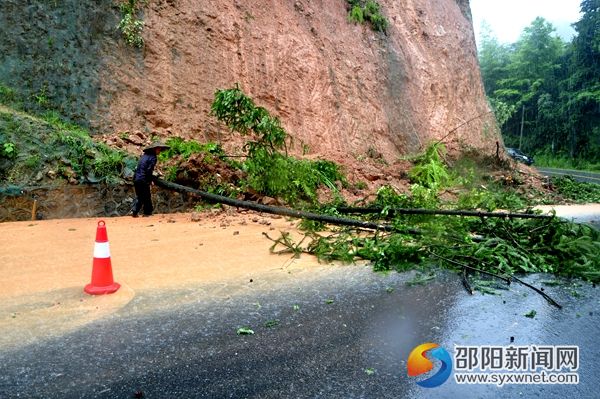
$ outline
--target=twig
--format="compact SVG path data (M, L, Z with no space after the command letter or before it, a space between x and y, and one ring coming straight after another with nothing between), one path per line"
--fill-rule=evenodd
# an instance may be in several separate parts
M473 290L468 280L467 275L467 270L464 266L462 269L462 280L464 288L465 288L470 295L473 295Z
M414 208L392 208L388 210L388 216L391 216L395 214L412 215L436 215L459 216L464 216L484 218L484 217L509 218L545 219L550 219L554 218L554 215L531 214L525 213L495 212L476 211L464 210L441 210ZM383 210L383 208L373 207L368 207L364 208L358 207L340 207L336 210L341 213L370 214L380 214Z
M552 299L549 295L533 286L514 276L515 275L510 275L510 279L518 282L526 286L535 291L542 296L550 303L562 310L562 306ZM489 267L491 266L489 264L478 259L470 256L463 255L459 255L459 256L480 262Z
M428 251L430 254L438 258L443 260L461 267L464 268L475 271L500 279L504 281L508 284L510 284L510 279L490 272L485 271L460 262L454 261L454 260L443 257L433 252L429 251Z
M514 276L511 276L511 278L520 283L535 291L542 296L550 303L562 310L562 306L559 304L552 298L544 292L533 286Z
M446 135L436 142L436 144L443 142L444 140L457 130L463 126L475 120L483 117L489 114L493 113L493 111L489 111L489 112L484 113L477 116L461 124L449 131Z

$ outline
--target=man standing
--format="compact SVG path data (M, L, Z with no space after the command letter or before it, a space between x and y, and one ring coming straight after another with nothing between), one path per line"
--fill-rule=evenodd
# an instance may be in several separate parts
M164 150L170 148L169 146L161 143L155 143L143 149L143 154L138 163L134 176L134 185L137 198L134 202L132 209L132 216L136 218L143 206L143 216L151 216L153 211L153 207L151 199L151 195L150 186L152 182L154 168L157 162L157 156Z

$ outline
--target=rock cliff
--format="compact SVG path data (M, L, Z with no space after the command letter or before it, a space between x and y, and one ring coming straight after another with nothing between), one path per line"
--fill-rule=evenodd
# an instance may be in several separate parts
M0 18L0 82L27 94L33 99L51 102L76 121L87 124L96 133L144 132L195 138L201 140L227 140L226 131L209 113L215 89L232 87L236 83L258 103L280 117L285 128L296 142L306 144L312 153L336 158L376 151L389 160L416 150L431 140L441 138L454 128L463 124L446 140L492 150L497 134L482 87L468 0L380 0L382 12L390 22L387 33L375 32L369 26L348 22L347 0L233 0L151 0L142 8L145 47L138 49L126 45L117 30L120 14L113 1L67 0L61 2L5 0Z

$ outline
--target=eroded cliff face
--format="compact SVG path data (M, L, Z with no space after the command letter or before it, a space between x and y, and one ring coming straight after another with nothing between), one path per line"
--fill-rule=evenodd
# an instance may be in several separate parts
M481 83L468 0L380 0L382 11L390 23L387 34L374 32L368 25L358 25L348 21L346 0L258 0L254 1L192 0L151 0L144 8L144 50L127 47L112 26L118 19L118 10L104 1L89 7L112 11L112 17L102 24L94 22L99 59L95 64L93 95L86 109L87 119L95 132L112 133L141 131L166 136L175 135L203 140L228 140L225 127L209 115L215 89L232 87L236 83L258 103L280 117L283 125L296 142L308 145L312 154L337 157L356 156L374 150L389 160L417 150L431 140L444 137L452 129L471 119L489 112ZM458 128L447 140L492 150L497 134L490 114ZM70 2L71 8L80 10L88 2Z

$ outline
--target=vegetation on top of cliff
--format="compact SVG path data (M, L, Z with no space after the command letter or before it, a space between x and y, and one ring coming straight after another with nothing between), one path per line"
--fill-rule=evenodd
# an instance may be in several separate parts
M118 26L126 43L131 46L136 47L141 47L145 44L142 35L144 25L144 21L137 16L140 11L142 6L147 3L147 0L119 0L119 6L121 13L121 19Z
M379 3L373 0L347 0L349 8L348 19L353 22L361 24L367 21L375 31L386 32L389 22L381 12L381 7Z

